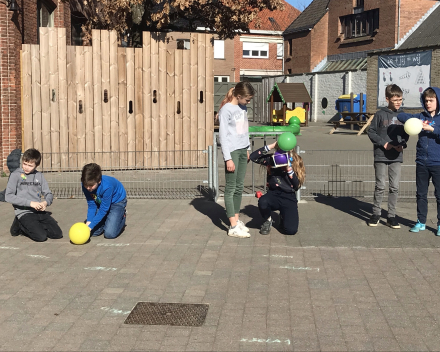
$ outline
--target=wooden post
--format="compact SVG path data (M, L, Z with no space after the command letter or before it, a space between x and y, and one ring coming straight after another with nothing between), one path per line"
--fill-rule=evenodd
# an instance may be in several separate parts
M93 49L89 46L84 46L84 85L85 92L84 97L84 109L85 131L85 150L86 152L84 162L87 163L96 162L100 164L102 159L100 157L99 153L95 153L95 137L94 114L94 95L93 72ZM102 168L105 165L101 165Z
M273 115L274 103L273 92L270 97L270 111L269 113L271 125L274 125L273 119Z
M152 104L151 99L151 36L149 32L143 32L143 46L142 50L143 68L142 75L143 73L142 92L143 109L144 127L144 132L143 136L144 140L144 166L147 168L151 166L151 127L152 121L151 108Z
M101 68L102 74L101 89L99 98L101 102L102 110L102 158L101 160L103 168L111 168L111 118L110 103L108 99L110 87L110 51L109 36L110 32L102 29L100 37L101 41L100 43L101 47ZM107 99L105 99L105 95L107 95Z
M127 94L126 69L126 48L118 48L118 76L119 98L119 151L120 167L122 168L127 167L128 163L127 152L127 110L126 106Z
M52 155L52 168L59 170L61 165L60 162L60 138L59 101L59 86L58 63L58 41L57 28L49 28L49 69L50 73L49 84L50 92L49 90L50 106L50 134L51 146L50 151Z
M32 77L31 48L30 44L26 44L22 46L21 64L22 62L21 69L22 104L22 108L23 142L23 151L32 147L33 147L32 136Z
M182 127L183 131L182 140L183 160L183 165L187 166L191 165L191 115L190 117L192 103L191 102L191 68L190 64L192 48L189 50L184 50L182 60L182 83L183 87L182 96L181 108L182 112ZM194 44L190 44L191 46Z
M197 118L198 108L198 87L197 83L198 75L197 69L198 49L198 42L196 33L191 33L190 40L190 75L191 96L190 100L191 104L190 114L191 124L191 146L190 150L191 156L191 166L197 166L197 150L198 142L197 138L198 132Z
M31 45L32 84L32 141L31 146L32 146L42 152L42 125L41 90L40 55L40 47L37 45Z
M166 52L167 58L167 72L166 95L167 99L166 108L166 151L167 167L173 167L174 165L175 133L175 115L174 117L175 109L175 60L174 49L171 49Z
M41 169L45 169L50 170L51 166L51 144L50 127L51 119L50 112L51 114L50 99L50 81L49 46L49 27L40 27L40 51L41 73L41 97L42 119L42 150L39 151L43 154L41 165Z
M158 33L154 33L150 42L151 48L151 103L152 101L151 110L151 133L152 167L159 167L159 152L160 148L159 133L160 129L159 112L159 67L159 43L160 37Z
M67 108L67 112L68 126L69 130L68 132L69 136L68 140L69 146L69 159L68 164L70 169L74 170L78 168L77 145L77 129L76 120L77 106L76 83L76 52L74 46L68 46L67 49L66 65L67 67L67 101L68 99Z
M59 89L59 94L58 92L59 99L60 133L60 145L61 163L61 167L64 171L68 166L68 153L69 149L68 128L68 113L67 82L67 72L66 53L67 49L66 42L66 28L58 28L58 55Z
M167 76L166 72L167 68L167 61L166 48L165 37L163 36L159 41L159 69L158 73L159 77L158 102L159 124L159 166L163 167L167 165L166 155L167 143L167 125L166 115L167 97L166 92Z
M282 123L284 126L287 125L286 121L286 117L287 105L285 102L283 105L283 123Z
M116 31L110 31L109 42L109 55L110 89L109 93L110 107L110 146L112 168L118 167L120 158L119 151L119 113L118 115L119 104L118 71L118 40Z
M92 30L93 66L93 101L94 137L94 149L89 151L95 154L95 161L102 166L102 155L103 147L102 140L103 134L102 125L103 121L102 108L102 101L101 97L102 91L102 74L101 51L101 30Z
M206 148L206 117L205 113L206 107L206 89L205 74L206 68L205 61L206 63L205 50L205 38L206 34L197 33L198 59L197 65L198 75L198 87L197 91L198 97L198 104L197 119L198 123L197 134L198 166L206 166L206 161L208 161L203 157L207 155L200 152Z
M85 157L86 150L85 125L85 110L88 108L85 104L85 64L84 47L76 46L76 81L77 103L77 113L76 117L77 129L77 141L78 163L78 167L81 168L84 166L86 158Z
M183 124L183 115L182 111L183 97L183 90L182 86L183 82L183 52L188 50L175 50L175 83L174 81L175 89L174 111L175 121L174 125L175 127L175 133L174 137L175 141L174 154L174 165L178 167L182 167L182 156Z
M143 105L143 99L142 101L143 93L142 87L143 81L143 76L142 67L143 61L141 48L135 48L135 94L134 103L135 125L135 164L138 169L144 166L144 158L143 154L144 140L143 142L144 134L144 128Z
M128 165L130 168L135 166L136 135L135 131L136 127L134 109L135 92L134 81L135 68L134 55L134 48L126 47L127 61L126 65L127 69L127 97L126 101L127 117L127 139Z
M206 90L206 110L205 115L206 127L205 148L206 150L208 146L213 144L214 122L214 66L213 68L214 59L213 36L208 34L205 36L206 64L206 80L205 84ZM254 117L255 115L255 109L254 111Z

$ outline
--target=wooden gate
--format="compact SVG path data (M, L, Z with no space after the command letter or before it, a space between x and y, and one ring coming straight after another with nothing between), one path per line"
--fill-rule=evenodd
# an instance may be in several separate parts
M22 48L22 86L23 148L38 148L43 154L42 164L45 170L69 170L80 169L87 162L97 162L104 168L119 169L196 166L206 166L207 159L201 151L212 145L214 108L213 103L213 44L212 35L203 33L163 33L143 32L143 48L118 47L117 32L94 30L92 34L92 46L67 46L65 28L40 28L40 45L25 44Z

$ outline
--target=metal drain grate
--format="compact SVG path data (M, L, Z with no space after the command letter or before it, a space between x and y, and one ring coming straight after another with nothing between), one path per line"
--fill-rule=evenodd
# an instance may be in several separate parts
M208 310L209 305L205 304L192 304L168 303L138 302L126 319L124 323L127 324L150 325L162 325L185 326L200 326L204 323Z

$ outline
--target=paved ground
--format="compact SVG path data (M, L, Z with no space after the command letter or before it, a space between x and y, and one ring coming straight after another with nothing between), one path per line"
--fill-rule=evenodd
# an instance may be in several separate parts
M438 350L440 345L440 272L440 239L435 236L435 205L430 203L428 229L420 234L409 233L408 229L415 217L415 202L399 203L398 211L403 228L394 231L382 223L376 228L368 228L364 222L370 216L371 203L350 198L321 198L300 204L300 230L296 236L284 236L274 228L269 236L258 235L260 223L256 198L246 197L243 202L243 219L251 229L251 239L237 239L226 236L224 205L205 200L130 200L128 206L128 227L116 241L97 237L86 245L78 246L69 243L67 232L73 223L85 220L86 200L55 200L51 210L65 233L64 239L35 243L24 237L12 237L8 234L13 212L10 204L0 203L0 350L112 351L149 350L178 351L250 351L257 350L296 351L314 350L351 351ZM144 326L123 324L130 311L140 301L210 304L207 318L203 327ZM335 142L356 138L365 144L365 136L333 135Z

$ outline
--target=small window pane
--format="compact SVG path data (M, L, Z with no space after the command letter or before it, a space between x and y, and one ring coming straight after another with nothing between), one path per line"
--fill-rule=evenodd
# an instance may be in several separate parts
M259 56L259 51L253 50L252 52L252 56Z
M177 49L182 50L189 50L190 48L190 40L188 39L177 39Z
M267 52L268 51L261 51L260 54L260 56L266 57L268 55Z
M243 56L249 56L250 54L250 50L243 50Z
M228 77L222 77L222 82L228 82Z
M214 82L219 82L219 79L216 75L214 78Z

